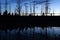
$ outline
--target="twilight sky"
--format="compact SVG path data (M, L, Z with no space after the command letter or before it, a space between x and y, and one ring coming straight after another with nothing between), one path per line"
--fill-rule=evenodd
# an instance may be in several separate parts
M55 13L60 13L60 0L50 0L49 9L52 14L53 11L53 9ZM45 3L41 4L40 1L45 1L43 0L35 0L40 2L35 2L37 3L36 6L36 11L34 12L39 13L41 12L41 5L43 10L43 13L45 9L43 8L45 8L45 4L43 4ZM28 7L28 12L30 12L29 8L30 10L30 2L34 1L32 0L21 0L22 12L24 11L25 13L25 8L24 3L27 3L25 2L29 3L27 9ZM8 4L9 2L11 5L11 12L14 12L15 10L16 7L17 9L16 4L17 0L8 0ZM5 4L4 6L5 0L1 0L2 6L2 11L4 11L5 7L4 9ZM9 10L9 4L8 5L8 12ZM31 4L32 4L32 3L31 2ZM33 9L33 8L32 7L32 9Z

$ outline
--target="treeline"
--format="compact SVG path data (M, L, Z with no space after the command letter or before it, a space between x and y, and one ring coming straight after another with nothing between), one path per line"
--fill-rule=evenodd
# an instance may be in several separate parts
M6 10L3 12L3 15L1 15L2 13L0 13L0 17L1 16L19 16L19 14L15 13L11 13L10 11L9 14L7 10ZM14 15L14 14L15 14L16 15Z
M18 13L20 14L16 13L13 13L9 12L9 14L7 10L6 9L3 13L3 15L1 15L2 13L0 11L0 16L31 16L35 16L35 13L29 13L31 14L25 13ZM44 16L44 14L43 12L41 16ZM38 16L37 14L36 16ZM23 15L21 15L21 14L22 14Z

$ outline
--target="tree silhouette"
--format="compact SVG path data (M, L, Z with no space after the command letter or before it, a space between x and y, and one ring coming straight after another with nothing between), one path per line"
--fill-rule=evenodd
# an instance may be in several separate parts
M7 16L8 11L6 9L3 15L6 16Z

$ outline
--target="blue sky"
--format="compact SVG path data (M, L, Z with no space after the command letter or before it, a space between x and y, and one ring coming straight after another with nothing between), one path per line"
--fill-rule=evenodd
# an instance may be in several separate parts
M49 9L50 7L50 12L52 13L54 9L55 14L56 13L60 13L60 0L50 0ZM22 0L21 2L22 10L23 10L22 13L24 11L25 13L25 8L24 3L27 3L25 2L29 3L28 6L28 13L30 10L29 11L30 6L30 4L29 6L30 2L34 1L32 0ZM14 0L8 0L8 3L11 3L11 11L14 12L16 10L14 9L18 7L16 7L16 2L18 1ZM43 4L40 4L40 3L36 5L36 11L34 12L39 13L41 12L41 7L42 5L42 9L45 10L45 6L43 2ZM3 10L4 8L4 4L2 4L2 11L5 11ZM5 3L5 0L1 0L2 3ZM36 0L39 1L45 1L43 0ZM8 6L8 12L9 10L9 4ZM32 3L31 2L31 4L32 4ZM43 12L44 12L44 11L43 10Z

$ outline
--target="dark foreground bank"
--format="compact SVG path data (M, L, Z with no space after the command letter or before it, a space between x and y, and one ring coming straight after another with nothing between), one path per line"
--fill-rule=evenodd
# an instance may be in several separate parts
M14 16L7 16L3 17L4 16L0 17L0 29L5 29L12 28L10 29L15 28L21 27L20 28L28 27L32 27L36 26L39 27L37 26L41 27L42 25L42 27L55 26L60 26L60 17L50 17L52 16L47 17L47 16L36 17L32 16L34 17L30 16L26 17L28 16L21 17L23 16L17 17L19 16L12 17Z

